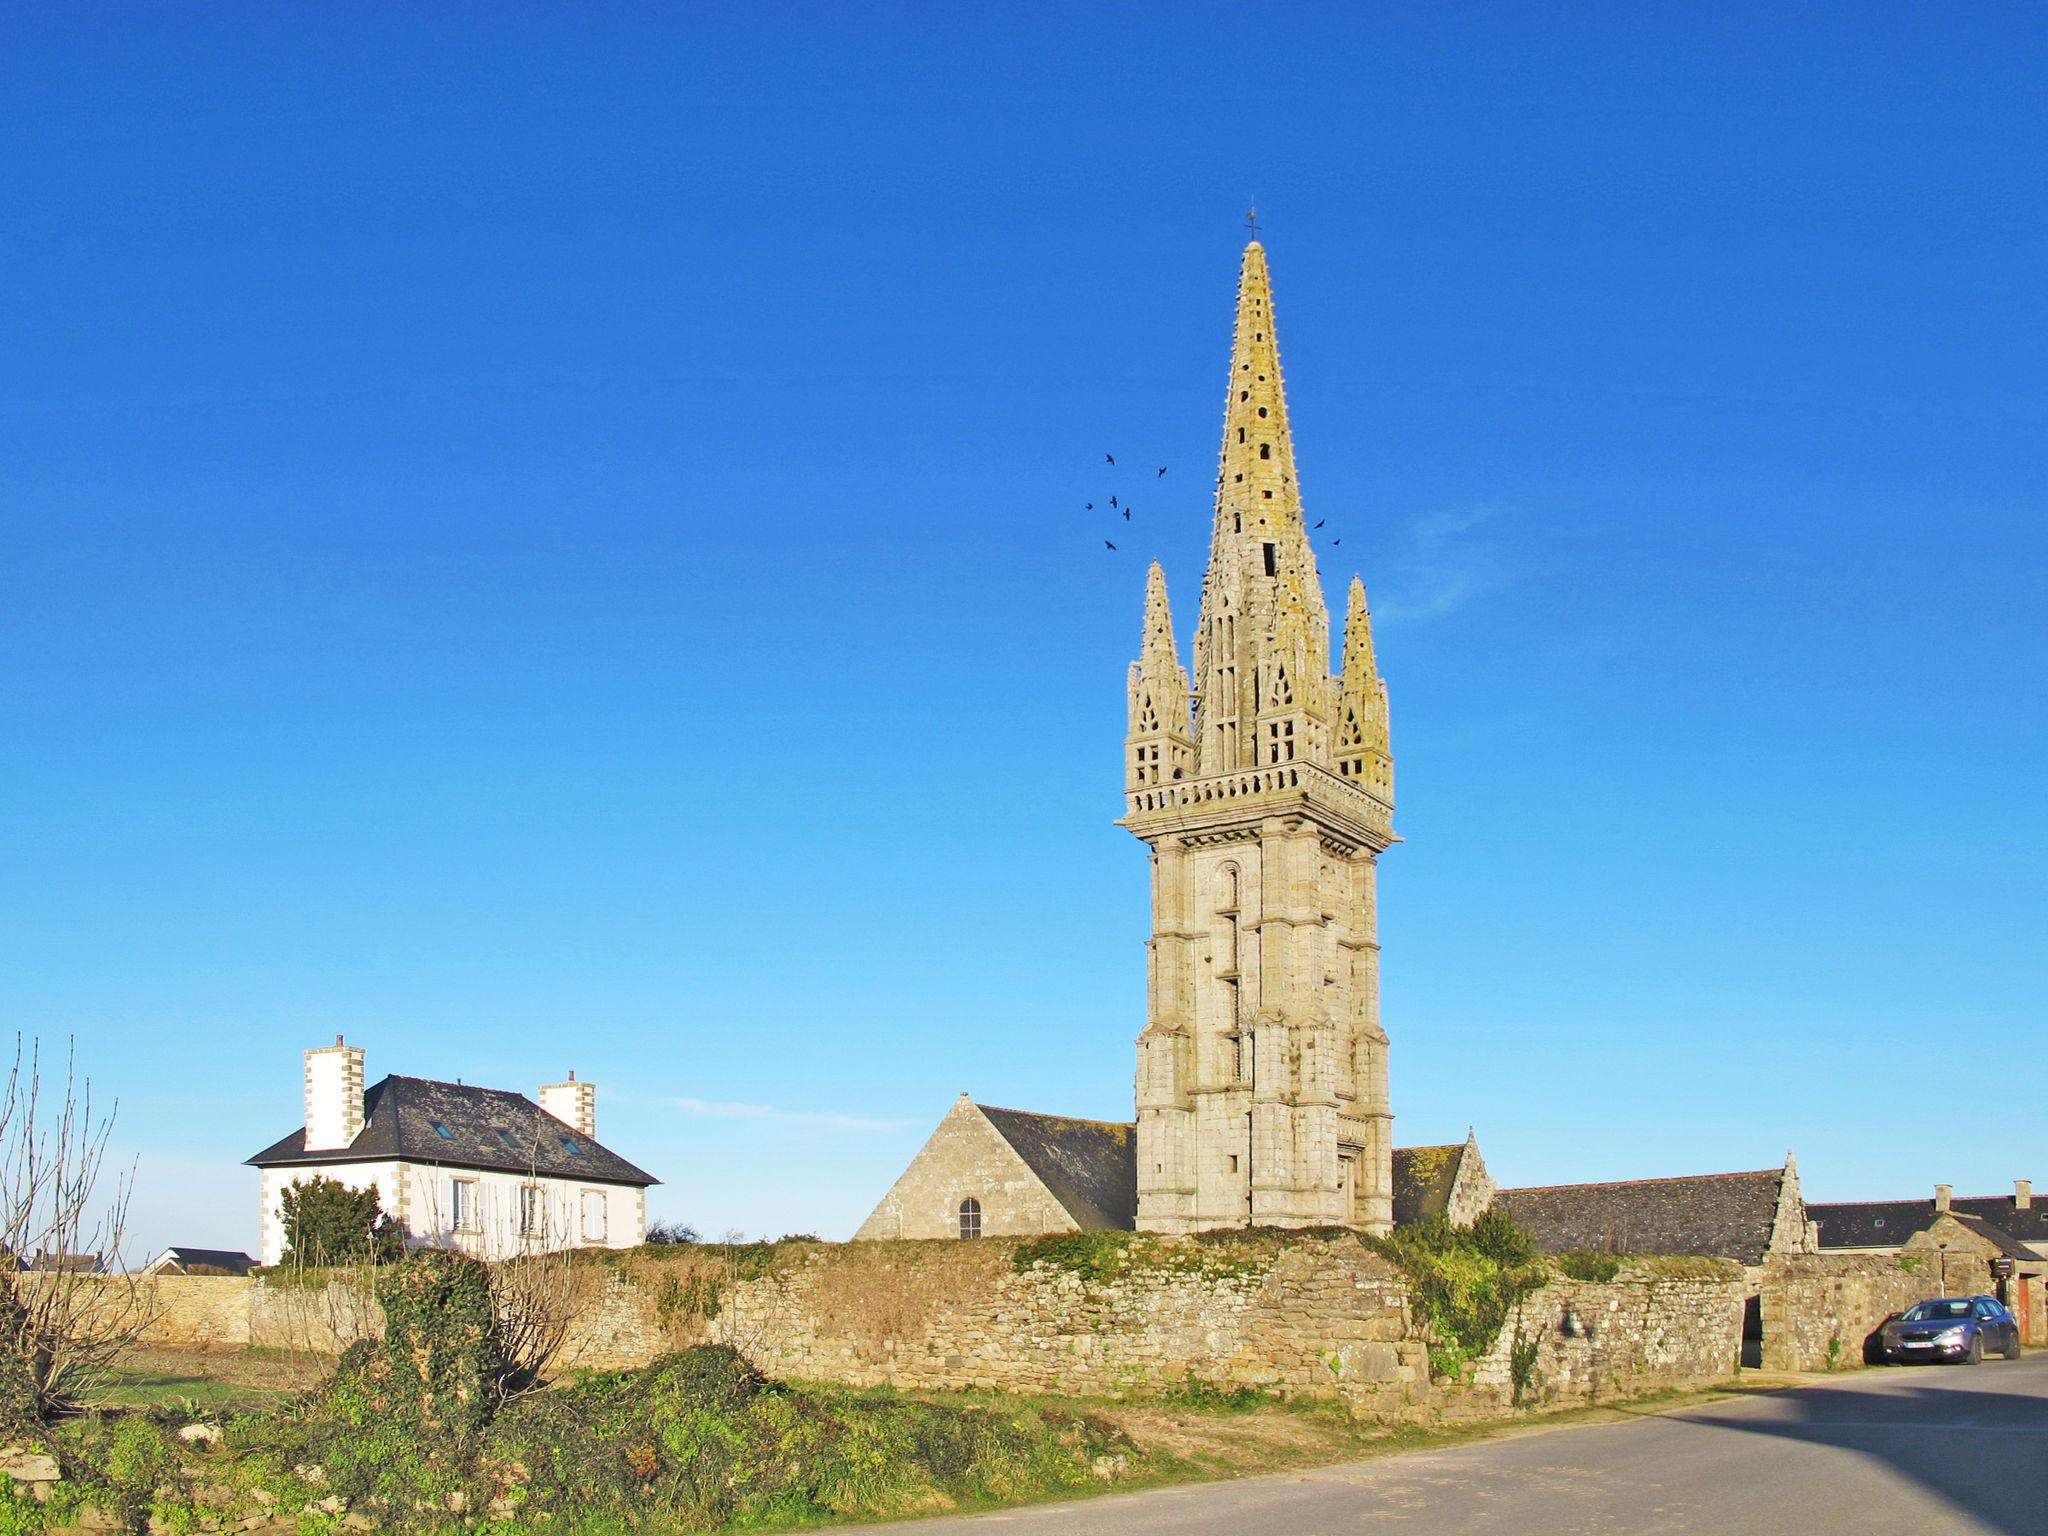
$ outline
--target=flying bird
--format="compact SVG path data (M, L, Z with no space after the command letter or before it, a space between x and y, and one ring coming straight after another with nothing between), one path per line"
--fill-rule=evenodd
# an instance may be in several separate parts
M1118 506L1118 499L1113 494L1109 500L1110 507L1114 509Z
M1113 466L1116 462L1114 458L1113 454L1106 454L1105 456L1108 464Z
M1118 547L1112 542L1105 539L1104 544L1106 550L1115 551Z
M1127 521L1131 519L1131 508L1125 507L1122 512L1123 519Z
M1162 477L1167 471L1167 467L1161 466L1157 472L1157 477Z
M1341 544L1341 539L1333 539L1332 544L1333 548Z
M1090 511L1094 510L1094 503L1087 503L1085 509Z
M1320 520L1312 526L1318 530L1322 528L1326 520Z

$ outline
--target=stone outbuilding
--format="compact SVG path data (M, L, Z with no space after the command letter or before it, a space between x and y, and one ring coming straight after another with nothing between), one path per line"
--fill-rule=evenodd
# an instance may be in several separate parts
M2007 1271L1996 1281L1998 1297L2021 1322L2023 1338L2031 1344L2048 1343L2048 1201L2035 1201L2031 1180L2016 1180L2013 1195L1955 1198L1950 1185L1937 1185L1932 1199L1818 1204L1808 1206L1808 1217L1817 1225L1819 1251L1831 1254L1924 1253L1935 1261L1932 1289L1947 1289L1942 1260L1951 1253L1992 1261L1995 1271Z
M1692 1255L1733 1259L1749 1268L1761 1264L1768 1254L1813 1252L1794 1159L1789 1154L1783 1168L1590 1184L1499 1190L1492 1203L1530 1234L1540 1249L1550 1252L1591 1251L1624 1254Z
M1469 1132L1465 1143L1395 1149L1393 1156L1393 1217L1397 1227L1440 1215L1454 1226L1469 1225L1488 1209L1497 1191L1479 1152L1475 1135Z

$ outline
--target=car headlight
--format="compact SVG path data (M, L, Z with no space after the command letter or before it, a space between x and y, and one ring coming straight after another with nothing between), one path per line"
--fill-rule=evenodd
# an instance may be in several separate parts
M1962 1324L1942 1331L1934 1336L1934 1342L1938 1344L1960 1344L1965 1340L1966 1328Z

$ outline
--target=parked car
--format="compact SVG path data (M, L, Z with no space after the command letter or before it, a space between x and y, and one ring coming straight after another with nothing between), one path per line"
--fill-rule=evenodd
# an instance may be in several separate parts
M1883 1358L1892 1362L1935 1359L1976 1364L1989 1352L2002 1353L2007 1360L2020 1358L2020 1328L2014 1316L1992 1296L1926 1299L1884 1324L1881 1334Z

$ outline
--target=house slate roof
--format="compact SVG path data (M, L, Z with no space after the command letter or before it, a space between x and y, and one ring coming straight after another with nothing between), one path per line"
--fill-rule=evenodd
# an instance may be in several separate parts
M1134 1230L1137 1210L1134 1124L1080 1119L977 1105L979 1109L1082 1230Z
M1848 1202L1807 1205L1808 1217L1820 1223L1820 1249L1897 1248L1931 1224L1938 1213L1932 1198L1906 1201ZM2024 1245L2048 1247L2048 1200L2036 1199L2022 1210L2011 1196L1953 1198L1950 1213L1988 1224Z
M246 1160L258 1168L371 1161L397 1161L645 1187L660 1181L550 1114L521 1093L393 1075L369 1087L364 1094L365 1127L348 1147L307 1151L303 1126Z
M1759 1263L1769 1248L1786 1169L1779 1169L1604 1183L1499 1190L1493 1208L1506 1211L1535 1241L1539 1249L1550 1252L1582 1251L1723 1257L1749 1264Z
M1991 1243L2004 1255L2017 1260L2038 1261L2039 1257L2029 1247L2001 1228L1980 1217L1952 1211L1958 1222Z
M1393 1149L1392 1153L1393 1219L1397 1226L1445 1213L1459 1174L1464 1144Z
M247 1274L255 1267L255 1261L249 1254L239 1251L219 1250L173 1245L165 1250L158 1263L167 1260L188 1272L195 1267L205 1267L236 1275Z

